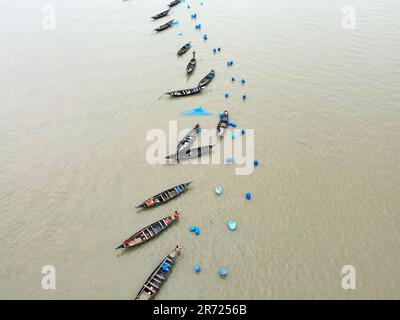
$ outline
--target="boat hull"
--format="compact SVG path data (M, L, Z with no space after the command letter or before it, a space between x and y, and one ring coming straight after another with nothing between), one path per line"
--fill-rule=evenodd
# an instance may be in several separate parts
M214 146L215 145L207 145L209 146L198 147L200 148L195 148L184 151L178 152L175 154L170 155L166 157L167 159L180 161L181 160L189 159L199 157L204 154L209 153Z
M148 278L138 293L135 298L135 300L149 300L154 298L159 291L170 274L177 260L178 255L180 254L181 248L177 246L167 257L165 257L162 261L155 269L152 273Z
M167 202L173 199L181 194L188 189L189 185L193 182L188 182L176 186L166 190L148 199L137 206L135 207L138 208L148 208L157 206Z

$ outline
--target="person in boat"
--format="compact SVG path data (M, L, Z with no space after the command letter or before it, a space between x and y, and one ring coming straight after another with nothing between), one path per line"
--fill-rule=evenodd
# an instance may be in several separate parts
M222 118L223 121L228 121L228 112L229 111L225 110L223 115Z

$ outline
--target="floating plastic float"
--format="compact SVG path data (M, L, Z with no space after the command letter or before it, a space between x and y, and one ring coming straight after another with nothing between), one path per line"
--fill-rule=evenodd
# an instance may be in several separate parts
M237 225L236 221L231 220L228 222L228 226L229 230L234 231L236 230L237 226Z
M222 277L226 277L228 274L228 269L224 267L223 267L219 269L218 274Z

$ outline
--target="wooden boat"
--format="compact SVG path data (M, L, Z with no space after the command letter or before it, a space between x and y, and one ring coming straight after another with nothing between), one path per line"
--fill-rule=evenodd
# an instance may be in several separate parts
M186 190L192 182L188 182L176 186L171 188L156 195L148 199L142 203L136 206L135 208L147 208L156 206L164 203L176 197Z
M146 281L143 286L138 293L135 300L149 300L153 298L161 288L164 283L167 279L172 269L176 262L177 258L181 251L181 248L177 245L173 251L166 257L162 261L156 268L149 277Z
M167 5L170 7L172 7L177 5L182 2L180 1L182 0L176 0Z
M187 43L178 50L177 54L178 56L182 55L188 51L191 47L191 43L189 43L191 42Z
M224 114L220 117L220 120L217 126L217 135L218 137L222 137L224 133L224 130L228 127L229 117L228 111L225 110Z
M164 218L142 229L124 241L118 246L114 249L119 249L123 248L132 247L143 243L155 237L170 226L174 222L179 219L179 214L176 210L172 215Z
M197 125L192 129L189 132L179 143L177 147L177 152L185 151L186 150L190 147L198 133L200 132L200 126L199 124L195 124Z
M198 87L194 87L196 88L185 89L168 92L166 94L170 95L171 96L179 97L183 96L187 96L200 93L202 89L203 88Z
M209 146L205 146L191 149L182 151L168 156L166 157L167 159L176 160L180 161L181 160L199 157L204 154L210 152L213 146L215 145L207 145Z
M199 82L198 87L202 88L202 89L208 85L212 80L215 76L215 72L213 69Z
M188 64L186 70L188 74L192 73L196 66L195 50L194 52L193 50L193 57Z
M158 28L154 29L154 30L158 32L161 31L165 30L171 27L175 19L171 20L164 24L159 26Z
M168 15L171 9L167 9L169 10L166 10L158 14L151 17L151 18L155 20L158 19L159 19Z

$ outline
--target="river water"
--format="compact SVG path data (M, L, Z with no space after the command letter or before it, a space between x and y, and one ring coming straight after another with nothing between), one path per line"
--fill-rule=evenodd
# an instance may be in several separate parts
M400 215L400 163L400 89L400 4L393 0L353 0L356 20L355 29L344 28L342 22L348 1L220 0L189 1L173 8L170 15L180 23L159 35L151 31L160 24L148 18L165 9L168 1L66 0L50 1L0 0L0 178L0 240L0 299L129 299L134 297L152 270L178 243L184 248L175 268L157 297L162 299L309 299L400 298ZM235 165L151 165L145 156L151 142L145 140L149 130L158 128L168 133L169 120L176 120L179 131L200 122L202 128L215 128L219 112L228 109L232 119L240 128L255 129L255 158L261 162L251 175L235 175ZM169 214L176 209L182 213L180 221L155 239L133 250L117 251L113 248L139 229ZM133 206L154 194L185 181L194 181L190 191L162 206L146 211L136 211ZM159 97L165 91L193 86L212 68L216 69L216 78L200 95L179 99ZM197 54L197 66L191 78L186 76L185 69L191 53L177 59L176 51L189 40ZM356 269L356 290L343 290L341 269L350 264ZM44 290L41 284L44 265L53 265L56 271L56 290ZM203 106L213 116L193 117L181 115L184 110ZM229 269L229 276L222 280L216 272L223 266ZM234 232L228 230L227 221L236 220L239 226ZM187 231L193 224L201 229L199 237ZM213 189L219 183L224 193L216 197ZM202 272L197 274L192 270L195 264L201 264ZM253 193L250 202L244 199L245 192ZM203 29L195 31L195 23L201 23ZM231 59L235 64L228 68L225 63ZM240 78L247 79L244 87L238 82ZM248 101L242 102L241 95L247 93ZM221 52L214 54L211 49L221 47ZM197 12L196 22L189 16Z

